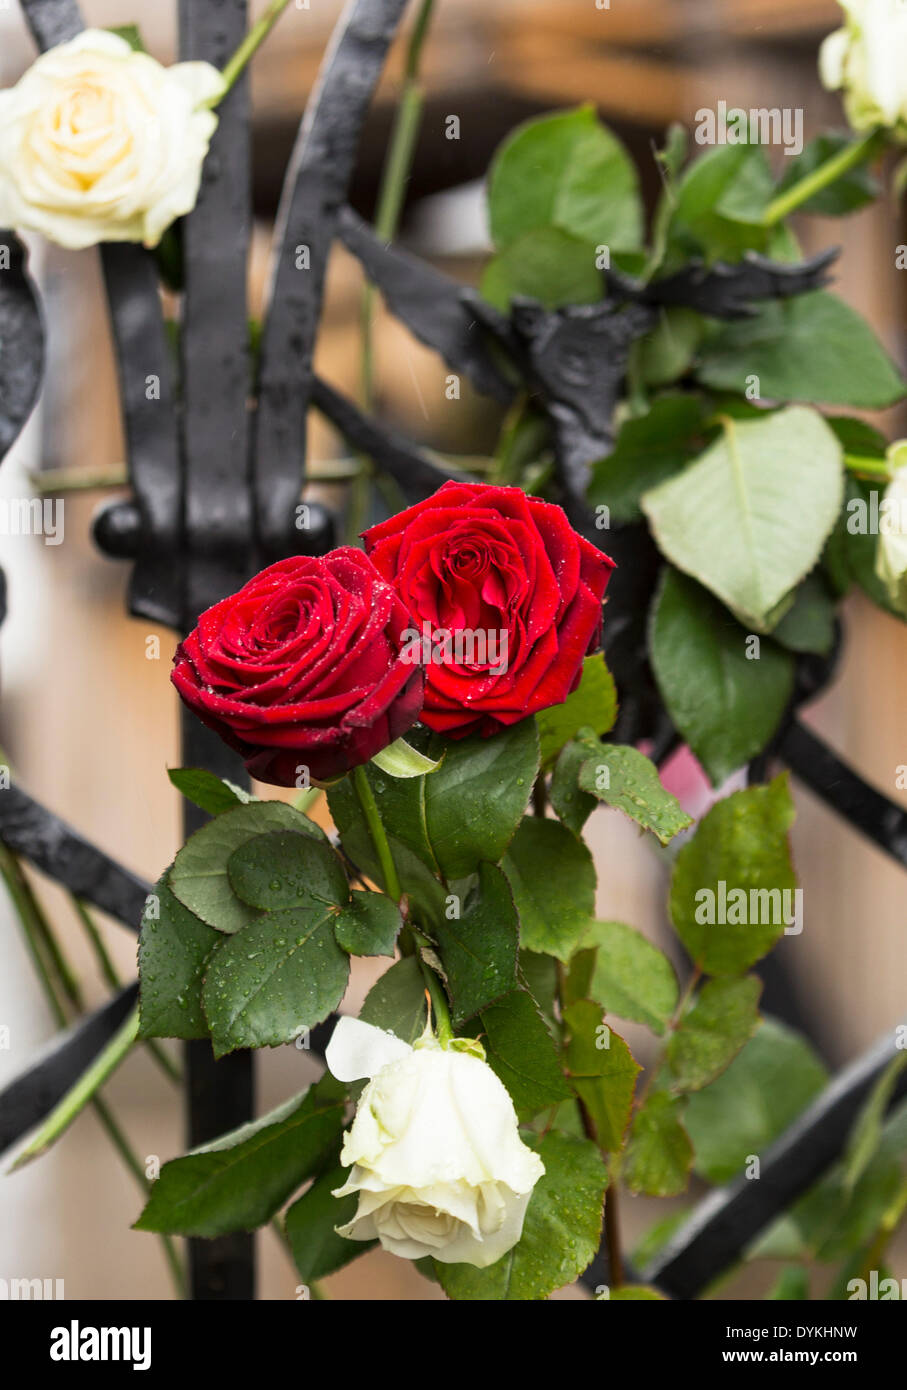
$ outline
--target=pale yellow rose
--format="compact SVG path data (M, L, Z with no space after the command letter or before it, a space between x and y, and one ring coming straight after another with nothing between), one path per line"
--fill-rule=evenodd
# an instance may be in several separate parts
M167 227L195 206L204 160L218 117L205 104L223 93L223 79L217 69L204 62L181 63L167 68L148 55L134 51L122 37L103 30L86 30L73 40L47 51L30 67L15 86L0 92L0 226L35 231L68 248L80 248L106 241L135 241L154 247Z
M839 0L846 15L845 27L835 31L825 39L820 50L819 66L822 83L831 90L843 89L845 109L851 126L861 132L885 126L900 140L907 140L907 7L902 0Z
M378 1240L390 1253L413 1260L429 1255L444 1263L465 1263L480 1267L491 1265L519 1241L531 1192L544 1171L542 1160L520 1140L515 1112L506 1088L484 1060L480 1044L459 1039L446 1049L428 1032L413 1046L358 1019L340 1018L325 1055L329 1069L341 1082L372 1077L362 1094L353 1124L345 1138L340 1161L353 1170L335 1196L359 1195L357 1215L337 1232L353 1240Z

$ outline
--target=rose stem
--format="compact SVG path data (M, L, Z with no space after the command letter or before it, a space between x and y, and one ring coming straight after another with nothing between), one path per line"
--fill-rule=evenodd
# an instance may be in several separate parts
M59 1028L65 1028L68 1020L43 951L48 950L52 959L58 958L63 964L66 978L73 978L33 895L16 857L0 842L0 874L8 890L33 961L51 1013ZM108 1105L98 1096L94 1096L92 1105L110 1141L127 1167L147 1194L149 1187L142 1163L131 1147ZM181 1262L171 1237L161 1234L161 1242L178 1297L185 1297L185 1283ZM54 942L55 952L49 950L48 939ZM85 1011L78 1005L79 1012Z
M387 892L398 905L404 894L403 893L376 801L364 767L360 764L351 771L352 784L367 823L370 834L378 859Z
M761 219L763 226L774 226L812 197L826 188L851 169L871 158L885 146L885 133L877 128L860 139L846 146L807 175L775 198L766 208Z
M290 0L273 0L268 8L259 20L250 30L222 71L224 82L224 90L207 104L215 107L231 89L257 50L266 38L288 4Z
M421 57L434 6L434 0L423 0L407 45L403 86L381 176L374 227L376 235L386 243L396 236L423 112L424 92L420 78ZM364 408L370 411L374 404L373 316L375 292L371 282L365 281L361 302L361 398ZM368 501L368 484L371 472L370 461L363 458L352 483L347 531L348 542L355 543L365 524Z

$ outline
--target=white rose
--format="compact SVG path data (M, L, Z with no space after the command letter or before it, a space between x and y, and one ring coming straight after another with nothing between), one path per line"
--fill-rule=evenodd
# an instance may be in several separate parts
M886 456L892 471L892 479L885 491L880 508L879 535L876 552L876 573L886 586L892 605L907 617L907 441L898 441L889 447Z
M0 92L0 226L37 231L65 247L80 248L104 241L140 241L154 247L169 224L193 208L198 194L202 164L218 119L204 104L223 94L223 79L217 69L204 62L180 63L167 69L147 54L134 51L122 37L102 30L86 30L71 41L46 51L26 72L15 87Z
M493 1263L518 1242L532 1189L545 1170L540 1158L520 1140L514 1107L504 1086L479 1054L479 1044L460 1040L446 1049L428 1032L413 1046L358 1019L342 1017L325 1052L329 1070L342 1082L372 1077L362 1094L353 1124L345 1139L340 1161L353 1169L336 1196L359 1193L357 1216L337 1233L355 1240L378 1239L385 1249L403 1258L416 1259L430 1255L443 1263L467 1263L481 1268Z
M846 13L846 25L825 38L820 50L819 69L823 84L830 89L844 89L845 107L850 124L856 131L867 131L880 126L891 128L901 139L907 139L907 6L900 0L839 0Z

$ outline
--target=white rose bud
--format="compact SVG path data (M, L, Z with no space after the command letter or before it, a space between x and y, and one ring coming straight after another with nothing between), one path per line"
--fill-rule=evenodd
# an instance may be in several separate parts
M333 1076L347 1082L370 1076L342 1149L341 1162L353 1168L346 1183L334 1195L360 1194L356 1217L337 1232L355 1241L376 1239L391 1253L412 1260L429 1255L444 1263L466 1263L482 1268L495 1262L518 1242L532 1189L545 1170L540 1158L520 1140L515 1111L505 1087L486 1063L479 1043L459 1039L445 1049L428 1029L414 1047L358 1019L340 1018L325 1055Z
M907 140L907 6L900 0L839 0L846 14L846 26L829 35L822 44L819 59L820 76L826 87L833 90L844 88L845 107L850 124L857 131L868 131L879 126L890 128L901 140Z
M892 472L892 478L885 492L880 506L879 535L876 552L876 573L886 586L893 608L907 617L907 441L897 441L887 450L886 457Z
M89 30L41 55L13 88L0 92L0 226L43 233L48 239L73 249L107 241L136 241L155 247L166 227L195 206L204 159L218 119L205 105L223 93L223 78L216 68L204 62L186 62L167 68L145 53L135 52L123 37L101 30Z

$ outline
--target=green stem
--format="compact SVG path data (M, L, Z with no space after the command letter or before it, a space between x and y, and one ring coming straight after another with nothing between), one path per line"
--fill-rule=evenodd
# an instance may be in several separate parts
M224 82L223 91L208 104L214 106L220 103L238 79L257 50L266 38L289 3L289 0L273 0L261 18L250 30L222 71Z
M761 220L764 226L774 226L801 206L853 168L867 161L883 148L886 134L880 130L873 130L860 139L845 147L774 199L767 207Z
M102 1085L125 1058L136 1040L139 1021L137 1005L130 1013L119 1029L53 1109L41 1125L35 1137L18 1157L12 1167L18 1169L46 1151L65 1131Z
M858 476L886 482L891 482L891 470L887 459L883 459L845 454L844 461L846 468Z
M404 83L383 168L374 225L376 235L387 243L393 239L398 228L424 107L424 93L420 79L421 56L435 1L423 0L410 36L405 60ZM373 327L375 292L371 284L367 282L363 289L361 303L361 400L365 409L370 412L374 405L374 360ZM355 544L366 520L372 465L370 460L362 457L352 485L346 530L349 543Z
M68 1023L66 1013L57 995L49 967L42 950L39 931L37 931L28 897L22 891L20 878L14 871L19 864L4 844L0 843L0 872L18 917L26 943L33 960L37 974L51 1012L57 1025L62 1028Z
M360 765L353 769L350 775L353 787L366 820L371 838L376 852L387 892L397 904L404 897L396 868L374 795L364 767Z

